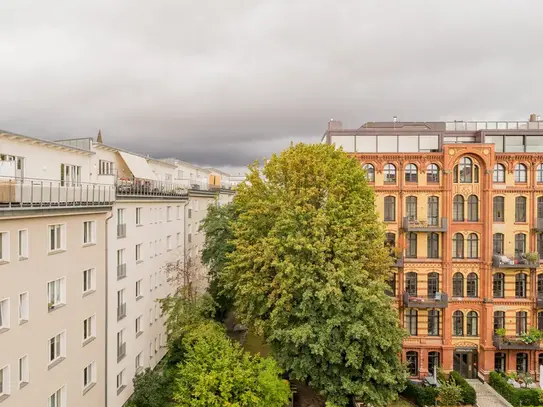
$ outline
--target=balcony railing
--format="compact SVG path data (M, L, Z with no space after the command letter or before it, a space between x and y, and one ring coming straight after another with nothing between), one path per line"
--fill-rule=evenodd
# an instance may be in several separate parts
M181 182L168 182L148 180L137 178L122 178L117 180L116 189L118 196L144 196L167 197L175 197L186 196L190 188L189 184Z
M74 182L63 180L50 180L30 178L24 178L4 177L0 176L0 208L32 208L55 207L72 207L110 205L115 201L116 197L115 185L110 184L104 184L80 182Z
M122 359L126 354L126 342L117 347L117 354L118 360Z
M433 219L431 218L423 220L417 220L409 219L409 217L403 217L403 230L411 232L446 232L448 227L448 222L446 217L442 217L438 219Z
M126 237L126 224L118 224L117 227L117 237L119 238Z
M117 313L117 319L120 320L126 316L126 303L124 303L119 305L118 304Z
M117 265L117 278L118 280L126 277L127 273L126 272L126 263L122 264Z
M407 292L403 292L403 302L405 307L414 308L446 308L448 305L448 294L439 292L432 296L412 296Z
M539 255L536 260L530 259L530 260L526 258L526 255L521 254L520 256L516 256L496 255L493 256L493 268L510 269L530 269L539 267Z
M539 341L528 343L522 341L521 337L517 336L506 336L494 335L493 340L493 345L499 350L505 350L509 349L518 350L530 350L539 349L540 345Z

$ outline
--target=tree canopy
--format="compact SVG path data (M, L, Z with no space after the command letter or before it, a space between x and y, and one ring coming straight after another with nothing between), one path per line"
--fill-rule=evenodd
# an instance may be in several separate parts
M363 169L355 160L330 145L310 145L298 144L271 158L261 172L256 165L251 166L246 183L239 186L235 201L238 217L232 225L235 249L228 257L228 263L221 276L234 294L237 316L264 336L271 345L276 359L295 379L304 380L325 395L329 406L344 406L352 395L371 405L384 405L393 400L403 387L405 371L399 359L403 334L391 299L385 294L391 263L388 251L384 246L384 229L376 216L374 191L367 183Z

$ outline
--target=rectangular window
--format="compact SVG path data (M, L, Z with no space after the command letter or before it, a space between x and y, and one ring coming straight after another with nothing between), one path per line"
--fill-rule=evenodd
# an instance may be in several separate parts
M18 362L19 370L19 376L18 378L19 382L19 386L20 386L29 382L29 370L28 359L28 355L24 355L26 356L21 357Z
M493 204L493 216L494 222L504 222L504 197L494 197Z
M384 221L388 221L392 222L395 221L395 197L393 196L388 196L384 198Z
M84 368L83 373L83 387L84 389L88 387L92 384L96 383L96 367L95 362L92 362Z
M66 333L62 332L49 339L49 362L51 363L65 356L65 352L66 346L65 339Z
M10 366L8 365L1 368L0 369L0 397L5 395L9 395L10 393Z
M117 278L118 280L126 277L126 265L124 259L124 254L125 250L124 249L121 249L117 250Z
M169 236L168 235L166 239L167 251L168 251L172 250L171 235L170 235Z
M118 321L126 316L126 303L124 299L125 293L125 289L124 289L117 291L117 315Z
M89 244L96 243L95 237L96 235L96 222L94 221L85 221L84 224L84 230L83 243L85 244Z
M18 233L18 256L19 260L23 260L27 259L29 255L28 246L28 231L29 230L25 229L23 230L19 230Z
M114 173L113 166L113 162L108 161L104 160L99 160L99 175L113 175Z
M135 321L135 331L136 335L137 335L143 332L141 324L142 319L142 315L141 315L137 317Z
M126 355L126 343L124 340L124 329L123 329L117 333L117 356L118 360L122 358Z
M142 248L142 244L140 243L135 246L135 252L136 262L138 262L142 260L142 252L141 254Z
M181 219L181 206L179 205L177 205L177 219Z
M135 366L136 372L139 372L143 367L143 352L141 352L136 356L135 361Z
M166 211L166 215L168 223L169 222L172 220L172 208L171 206L167 206Z
M124 373L125 371L124 369L117 375L116 382L117 386L117 390L121 390L125 385Z
M96 317L97 316L93 315L92 316L88 318L83 321L83 341L96 337Z
M9 237L9 233L7 232L0 232L0 261L3 262L8 262L10 258L9 254L10 252Z
M49 397L47 407L66 407L66 393L65 386L63 386Z
M0 300L0 329L9 329L10 327L10 304L9 299L5 298L7 299Z
M181 233L177 233L176 238L176 246L179 247L181 246Z
M190 207L188 210L188 219L191 219L192 217L192 210Z
M521 196L517 197L516 196L515 205L515 222L526 222L526 198Z
M119 238L126 237L126 225L124 217L125 213L125 209L117 209L117 237Z
M83 271L83 293L86 293L94 290L95 288L95 269L87 269Z
M65 278L61 278L47 283L47 291L48 305L49 311L57 307L66 303L66 287Z
M49 251L65 250L65 224L57 224L55 225L49 225Z
M136 299L138 299L142 297L142 282L143 280L139 279L141 280L136 281Z
M143 225L143 220L142 216L143 212L143 208L136 208L136 226L140 226Z
M79 186L81 183L81 167L67 164L61 164L61 186Z
M19 311L18 309L19 317L19 323L21 323L25 322L29 320L29 296L28 292L24 292L24 293L19 294Z

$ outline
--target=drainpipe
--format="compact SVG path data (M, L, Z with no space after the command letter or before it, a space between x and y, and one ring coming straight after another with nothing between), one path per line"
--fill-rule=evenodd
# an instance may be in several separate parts
M109 406L108 405L108 342L108 290L109 285L108 276L108 255L109 251L108 236L108 224L109 220L113 217L113 207L112 210L106 218L105 223L105 283L106 281L105 288L105 403L105 407Z

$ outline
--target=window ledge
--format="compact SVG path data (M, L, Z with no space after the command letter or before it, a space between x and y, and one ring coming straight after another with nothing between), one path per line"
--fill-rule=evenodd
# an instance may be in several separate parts
M92 290L88 290L84 292L83 292L82 296L85 297L90 295L96 292L96 290L94 289L90 289Z
M126 385L124 385L120 387L117 389L117 395L119 395L126 387Z
M82 347L86 346L87 345L96 339L96 338L97 337L93 336L88 338L82 342Z
M96 383L94 382L91 383L84 388L82 394L84 395L88 392L94 387L95 387Z
M143 299L143 295L140 295L136 297L136 301L138 301L142 299Z
M141 227L145 225L142 224L136 224L136 227Z
M20 319L19 321L19 325L23 325L27 323L28 321L28 319Z
M66 252L66 250L64 249L59 249L55 250L52 250L48 252L48 255L53 255Z
M26 256L19 256L18 260L21 261L29 260L28 259L28 257Z
M98 243L94 242L88 242L90 243L85 243L81 246L83 247L87 247L94 246Z
M50 313L60 308L62 308L66 306L66 304L62 303L61 304L53 305L55 306L48 307L48 312Z
M20 382L19 385L19 389L23 389L25 387L30 383L28 382L24 381L26 382Z
M0 260L0 265L8 264L10 262L5 260Z
M120 356L118 356L117 361L117 363L119 363L126 357L126 353Z
M143 371L143 366L140 366L136 368L135 373L138 374Z
M3 327L5 328L0 328L0 334L4 333L5 332L9 331L10 328L8 327Z
M136 333L136 338L137 338L143 334L143 331L140 331Z
M144 260L138 260L137 259L136 264L140 264L144 262Z
M10 394L4 394L0 396L0 403L4 401L10 397Z
M50 363L49 362L48 369L49 370L50 370L61 363L66 359L65 357L61 357L57 359Z

